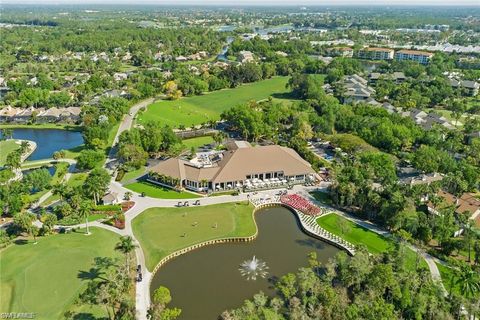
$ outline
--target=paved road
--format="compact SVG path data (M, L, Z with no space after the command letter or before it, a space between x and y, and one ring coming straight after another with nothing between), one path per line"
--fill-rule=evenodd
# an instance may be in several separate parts
M130 129L132 127L134 118L140 109L147 106L153 102L155 98L148 98L150 99L143 100L139 102L131 107L128 114L124 116L124 117L120 124L115 137L107 158L105 164L105 168L110 171L113 171L113 167L116 161L116 151L117 153L116 147L120 134L125 131Z

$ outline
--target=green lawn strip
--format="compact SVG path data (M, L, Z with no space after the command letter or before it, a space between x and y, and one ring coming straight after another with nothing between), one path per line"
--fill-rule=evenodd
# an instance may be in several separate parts
M182 140L182 143L186 146L186 150L190 150L192 147L196 149L204 145L213 143L214 141L212 136L200 136L202 137L198 137Z
M321 227L330 232L341 237L346 240L355 245L365 245L370 253L377 254L385 252L394 246L394 240L392 239L386 238L355 223L336 214L332 213L321 217L317 219L317 222ZM417 263L417 254L409 248L407 248L406 259L406 264L409 268L414 269ZM338 221L343 222L347 227L346 232L342 234ZM419 263L423 267L428 268L427 264L422 258Z
M126 182L133 179L138 178L144 175L147 171L145 167L140 167L142 168L138 169L132 171L126 172L121 180L121 182Z
M8 154L9 154L14 151L19 149L21 145L17 143L17 140L12 140L8 140L0 141L0 166L6 165L5 164Z
M388 247L392 245L391 241L373 232L346 219L335 214L328 214L317 219L317 223L326 230L341 237L355 245L363 244L367 246L369 252L376 254L387 251ZM349 227L346 233L342 233L338 224L339 219Z
M67 186L72 187L76 187L82 185L85 181L89 173L83 172L79 173L73 173L70 178L67 182Z
M253 207L245 202L239 203L222 204L198 207L170 208L152 208L145 211L133 220L132 227L136 237L140 242L145 254L148 269L152 270L161 259L173 252L189 246L209 240L227 237L246 237L254 234L256 229L252 216Z
M51 123L43 123L41 124L0 124L0 129L7 129L5 128L14 129L18 128L37 129L58 129L76 131L80 131L82 130L82 126L69 124Z
M141 181L143 182L137 182L123 186L135 192L140 193L144 192L146 196L163 199L183 199L200 198L201 196L194 193L189 192L185 191L178 192L172 189L164 187L152 183Z
M60 234L39 238L38 244L33 245L31 240L25 244L13 244L0 252L0 259L1 263L0 274L1 291L0 308L3 312L34 312L37 319L60 319L65 311L69 309L75 300L87 285L87 280L81 280L78 275L91 269L94 257L120 257L120 254L114 251L114 247L118 240L118 236L111 232L97 228L91 228L92 235L88 236L81 232L65 234ZM105 312L102 316L106 316Z
M186 126L197 125L212 119L217 120L222 112L236 105L244 103L253 100L257 101L272 96L280 96L284 95L288 92L285 86L289 77L274 77L274 78L240 86L233 89L228 89L207 93L203 95L182 98L178 100L170 101L165 100L157 102L149 106L146 112L138 115L138 123L142 124L150 120L155 120L176 127L181 124Z
M461 295L461 289L459 285L455 283L456 279L455 278L455 270L447 266L440 263L436 263L437 266L439 270L442 280L442 282L444 286L448 293L449 292L451 291ZM453 278L453 283L452 280L452 276ZM452 287L452 283L453 285L453 290Z

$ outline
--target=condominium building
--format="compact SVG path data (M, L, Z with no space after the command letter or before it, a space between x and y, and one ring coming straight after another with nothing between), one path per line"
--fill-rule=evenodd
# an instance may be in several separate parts
M395 53L395 59L399 61L403 61L408 60L417 62L421 64L428 64L428 63L430 59L433 55L433 53L428 52L424 51L410 50L400 50Z
M394 57L394 50L389 48L368 47L370 48L364 48L357 51L357 57L362 59L379 60L392 60Z

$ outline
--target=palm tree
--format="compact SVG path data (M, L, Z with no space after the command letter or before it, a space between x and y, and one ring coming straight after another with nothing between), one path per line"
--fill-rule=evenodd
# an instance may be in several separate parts
M81 202L79 209L79 213L85 217L86 229L86 235L90 235L88 223L88 217L91 211L92 207L91 203L89 200L85 200Z
M135 250L137 248L137 244L136 244L131 236L124 236L120 237L120 242L117 243L115 249L125 254L126 260L126 264L127 270L129 270L130 262L130 256L131 252Z
M52 189L52 193L55 195L59 195L61 200L63 201L63 197L66 195L67 191L67 186L63 184L59 183L59 184L54 185Z
M460 286L460 291L464 297L468 299L471 297L475 297L480 291L480 279L477 273L468 265L465 264L461 266L460 271L457 276L456 284Z
M14 224L15 224L20 228L24 230L29 234L33 236L34 240L34 244L37 244L36 235L36 230L34 224L33 226L33 222L35 218L33 214L27 213L19 213L14 216Z

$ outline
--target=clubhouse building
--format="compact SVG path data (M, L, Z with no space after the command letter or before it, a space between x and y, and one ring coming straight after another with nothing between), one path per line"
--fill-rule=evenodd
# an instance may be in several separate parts
M213 192L237 189L245 190L266 189L315 181L318 177L310 164L299 156L293 149L277 145L261 146L252 147L248 142L242 141L230 142L226 151L212 151L204 153L198 153L194 159L188 161L180 158L170 158L152 167L150 171L148 180L154 183L178 189L184 188L199 192Z

